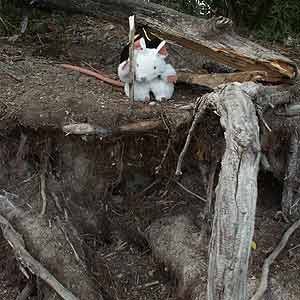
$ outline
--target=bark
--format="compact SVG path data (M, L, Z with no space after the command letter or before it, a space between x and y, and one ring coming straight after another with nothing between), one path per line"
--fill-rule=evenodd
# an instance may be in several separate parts
M257 176L260 157L259 128L254 105L248 95L241 89L239 84L231 84L211 95L221 119L221 124L225 130L226 149L222 161L222 167L216 192L215 213L210 248L208 279L208 300L245 300L247 295L247 275L251 244L254 230L257 192Z
M43 4L46 6L89 15L99 17L106 17L114 20L126 24L130 15L135 15L137 24L148 26L154 32L167 39L185 47L201 52L201 55L207 56L220 63L228 65L241 71L265 71L268 75L267 80L272 81L279 81L285 78L293 78L297 75L298 71L296 64L288 58L267 49L236 34L232 30L232 21L223 17L213 18L209 20L202 19L180 13L172 9L152 3L136 0L104 0L100 1L92 0L83 0L85 1L73 0L64 1L58 0L48 0Z

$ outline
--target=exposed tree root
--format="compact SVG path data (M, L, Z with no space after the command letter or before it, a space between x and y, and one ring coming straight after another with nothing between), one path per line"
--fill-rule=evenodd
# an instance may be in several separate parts
M300 216L300 186L299 182L300 168L299 162L300 156L300 147L299 143L300 141L298 133L292 133L289 143L289 151L288 153L286 174L284 180L284 185L282 201L282 209L284 214L287 218L294 219L298 219Z
M277 257L284 248L286 245L290 237L294 232L300 225L300 219L294 223L293 224L284 234L281 240L277 246L274 250L268 257L265 261L263 266L262 273L261 281L259 287L256 292L252 297L250 300L258 300L262 299L263 296L267 289L268 285L268 278L270 266L271 266Z
M177 176L182 175L182 165L184 157L187 151L191 141L191 139L197 124L200 118L204 113L205 110L207 106L207 96L203 96L202 98L199 98L195 111L194 118L188 134L186 140L185 144L179 156L175 173Z
M29 252L25 249L24 242L20 234L18 234L8 220L1 215L0 216L0 225L4 236L13 249L17 258L21 263L24 266L28 269L35 275L39 277L43 280L57 292L63 299L68 300L80 300L75 296L60 283L43 265L31 256Z
M15 256L20 262L20 269L29 280L31 273L45 282L59 295L64 299L73 300L79 299L102 300L102 296L87 270L85 262L85 254L82 248L78 234L72 224L57 218L49 224L45 217L40 217L22 209L22 203L17 196L1 190L0 199L0 225L4 237L13 248ZM43 286L42 293L47 297L51 291L47 286ZM56 213L54 209L51 213Z

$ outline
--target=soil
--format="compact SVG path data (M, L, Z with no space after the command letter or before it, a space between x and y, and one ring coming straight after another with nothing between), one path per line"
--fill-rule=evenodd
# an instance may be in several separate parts
M184 124L184 120L190 118L191 112L177 110L178 106L193 102L206 91L193 87L178 86L174 100L152 106L140 103L132 105L123 93L100 81L61 67L61 62L88 67L87 63L115 79L120 52L127 40L127 30L120 25L84 16L67 16L60 13L52 13L32 18L28 31L14 42L4 39L0 45L0 61L10 68L0 71L0 138L2 146L0 157L1 166L0 187L16 194L32 209L40 209L39 183L37 174L41 172L46 141L51 140L49 159L51 166L48 177L48 193L57 192L64 199L72 197L73 204L65 200L64 205L73 213L72 217L80 229L82 216L90 219L90 227L79 230L90 259L90 267L95 279L102 287L104 299L175 299L176 282L153 257L149 248L140 234L153 221L164 216L186 213L197 219L203 212L203 203L179 187L173 179L175 163L182 145L181 130L171 146L159 176L155 175L155 169L160 163L168 143L168 137L155 132L141 137L119 137L113 140L101 141L95 137L89 139L63 135L61 129L63 125L78 122L86 122L107 128L115 128L133 121L161 118L162 113L166 114L169 124ZM264 259L277 244L288 225L276 214L280 209L281 183L265 172L259 176L259 196L254 240L258 248L252 251L250 266L250 277L259 278ZM300 299L299 279L300 249L296 247L300 242L300 232L296 232L271 269L271 276ZM18 269L9 246L0 236L0 299L14 300L27 281ZM184 166L184 175L181 182L191 191L205 197L205 170L208 159L198 147L194 145ZM187 68L195 70L207 62L206 58L200 58L188 50L173 46L170 49L170 59L176 68ZM201 137L207 136L208 144L221 136L201 123L205 129ZM20 138L26 135L26 147L20 151ZM209 154L210 158L220 155L221 147ZM51 211L52 201L48 209L47 218L52 219ZM107 190L107 182L113 182L113 190ZM212 121L218 122L217 116L211 116ZM56 187L64 181L62 190Z

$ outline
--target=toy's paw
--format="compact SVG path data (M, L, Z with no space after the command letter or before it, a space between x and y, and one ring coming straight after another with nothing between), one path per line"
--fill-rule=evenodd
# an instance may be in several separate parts
M177 79L177 76L175 75L171 75L167 76L167 81L170 83L176 83Z

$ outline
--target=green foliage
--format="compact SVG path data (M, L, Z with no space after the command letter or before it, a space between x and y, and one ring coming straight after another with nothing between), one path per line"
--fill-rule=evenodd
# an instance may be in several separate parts
M196 16L206 17L209 13L210 12L210 8L207 1L195 0L153 0L150 2L153 2L164 5L168 7L170 7L178 11Z
M153 0L152 2L159 3L173 8L185 13L203 17L209 17L213 11L216 15L220 15L231 18L238 29L254 33L260 38L280 41L285 40L288 36L293 37L299 36L300 30L300 0L214 0L207 0L203 1L199 0Z
M289 36L296 36L300 31L300 0L289 0L283 1L279 0L275 0L270 13L262 23L259 28L258 33L260 36L270 40L277 40L277 41L286 39Z
M20 5L20 1L16 0L0 0L0 15L1 19L0 28L0 33L5 32L6 34L10 34L18 28L21 21L22 15L22 6Z

